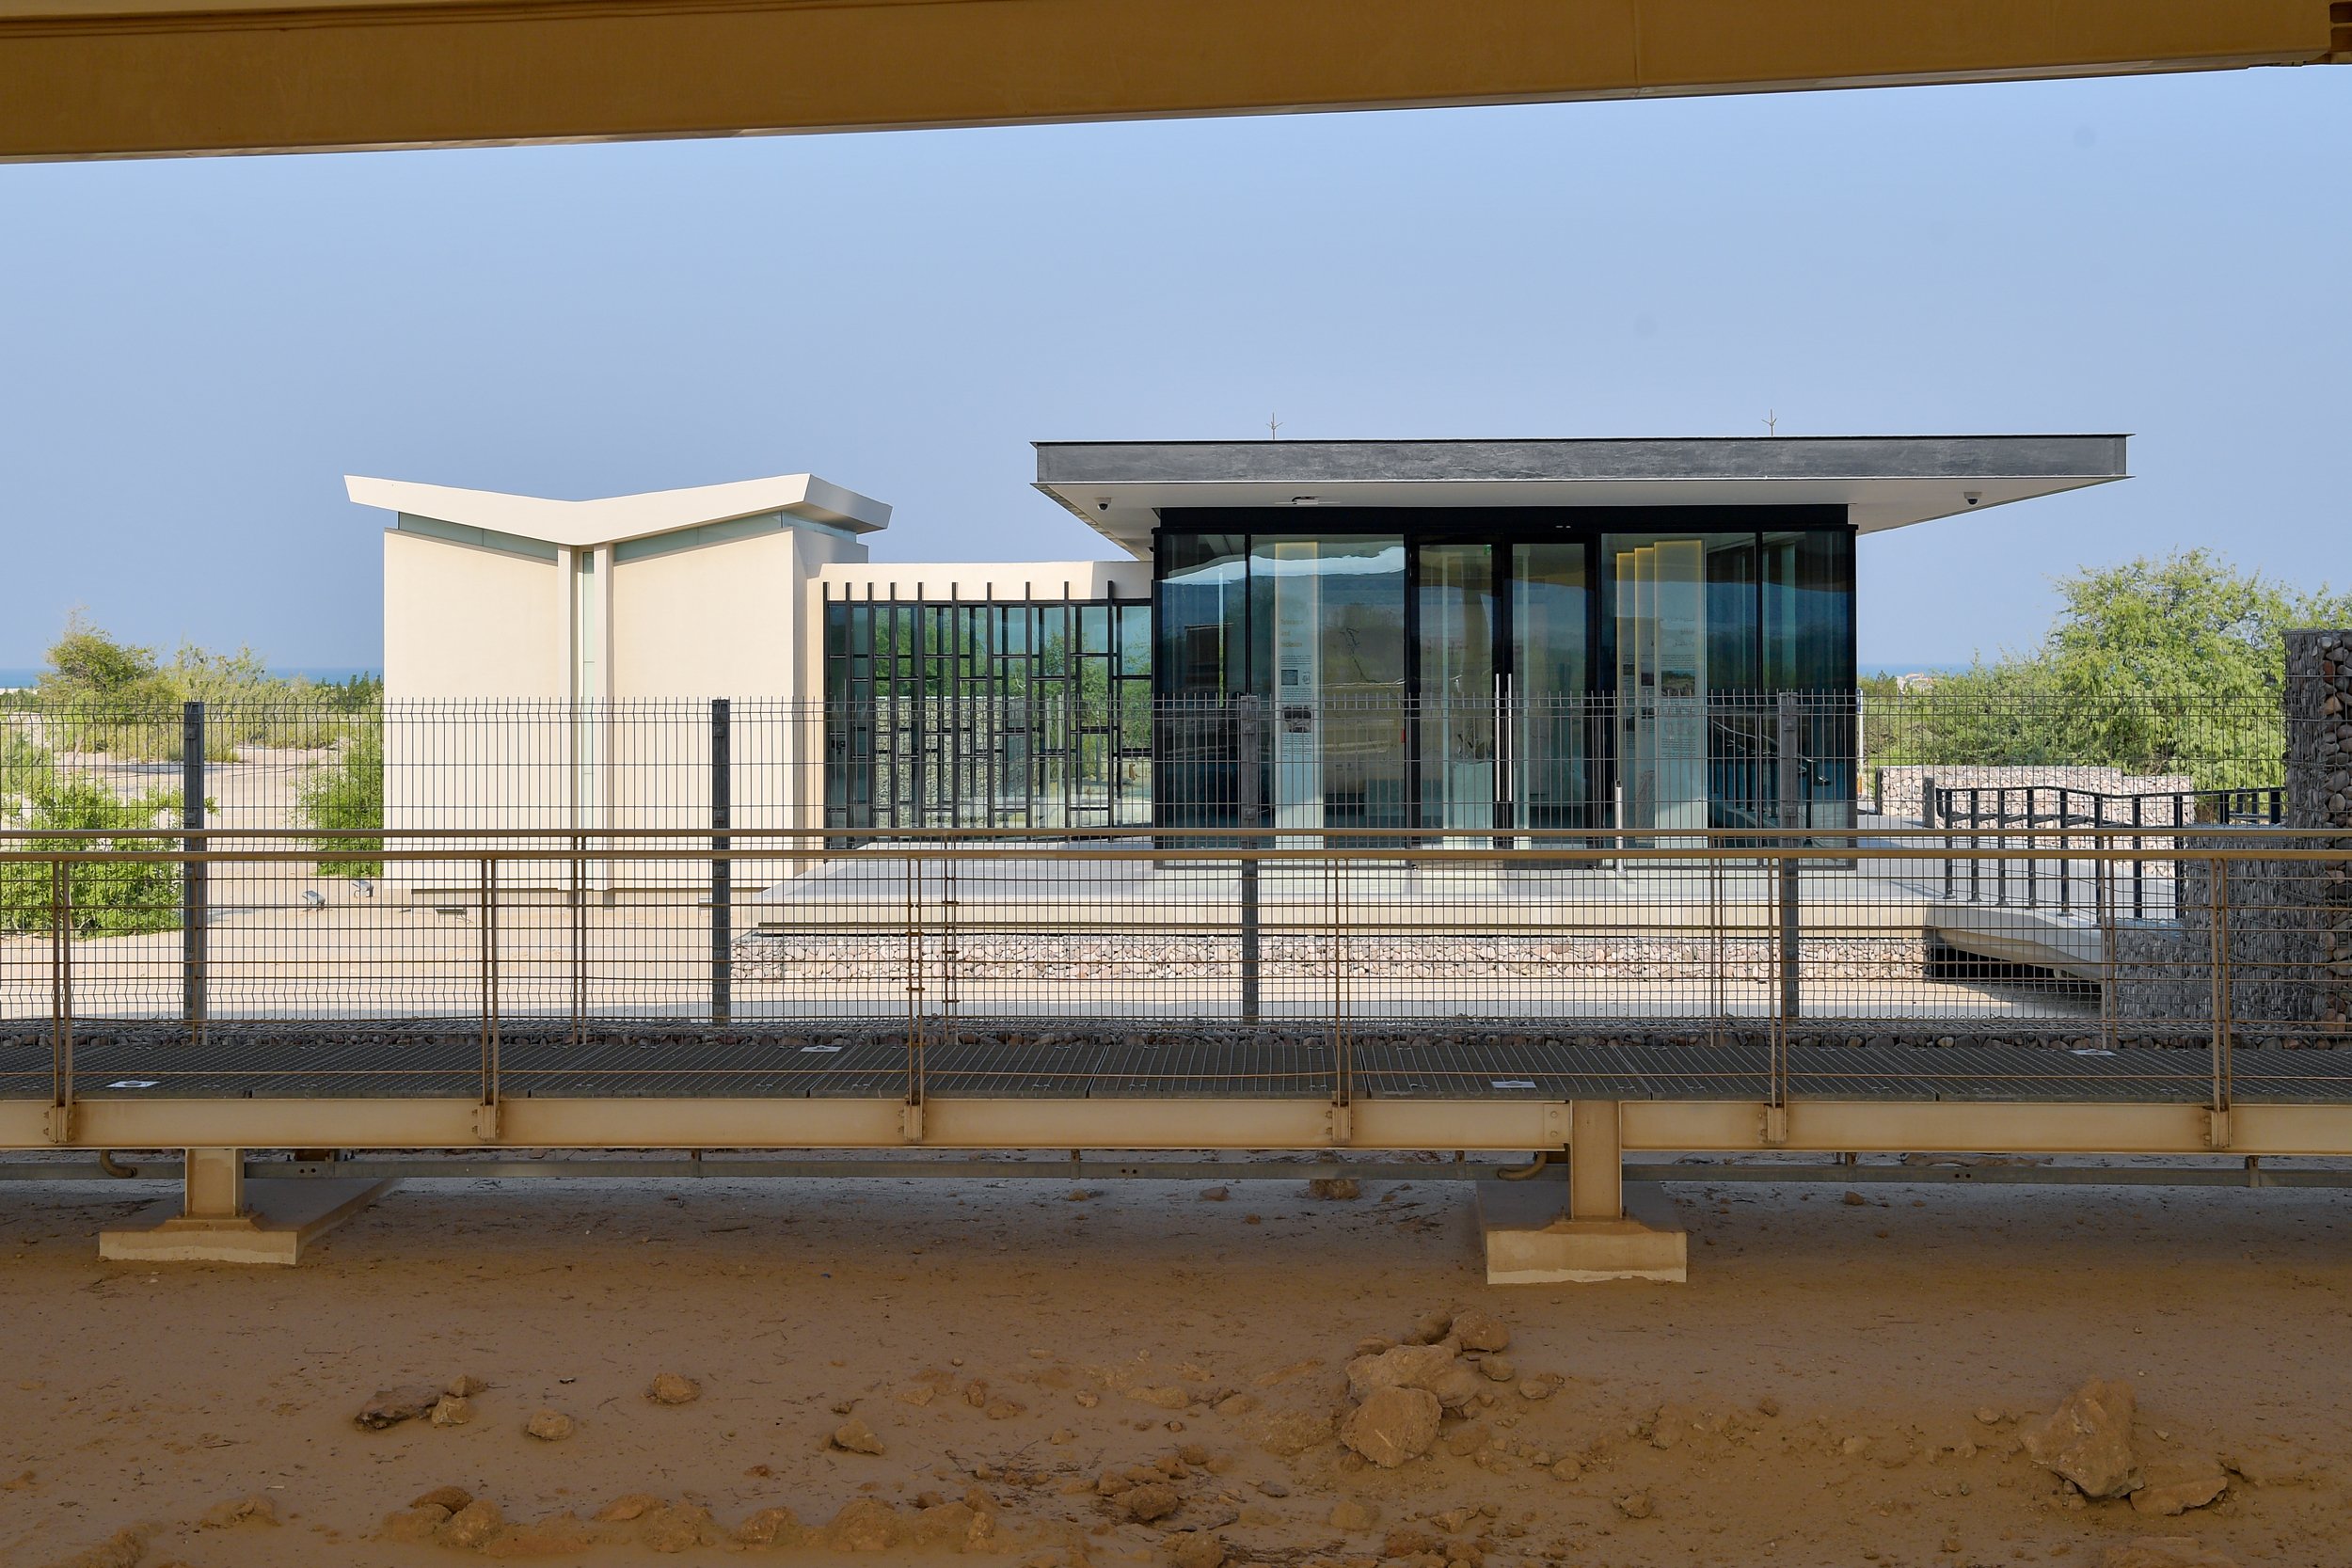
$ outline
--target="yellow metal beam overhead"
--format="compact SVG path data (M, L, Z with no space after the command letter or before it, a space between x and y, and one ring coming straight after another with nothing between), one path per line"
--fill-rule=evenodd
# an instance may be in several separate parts
M0 159L33 160L905 128L1620 98L2215 70L2352 59L2352 4L2343 0L0 0Z

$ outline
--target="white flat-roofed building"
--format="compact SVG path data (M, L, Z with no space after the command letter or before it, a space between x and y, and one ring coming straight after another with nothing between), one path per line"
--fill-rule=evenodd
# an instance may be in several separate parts
M361 477L346 480L352 500L396 515L385 536L386 826L675 827L708 821L710 792L706 771L678 765L678 734L704 731L714 696L789 705L816 700L808 619L812 584L826 567L865 562L864 536L887 525L889 506L810 474L596 499L564 500ZM818 778L814 735L804 725L768 723L734 772L733 816L745 827L799 822ZM616 862L598 879L608 891L674 879L655 871L637 877ZM437 874L410 879L421 887L449 880Z
M1040 443L1037 488L1102 534L1118 560L910 564L866 559L890 508L808 474L574 502L355 477L351 499L398 515L386 538L387 825L681 827L708 822L713 792L685 756L707 753L711 698L737 703L729 772L733 827L929 832L944 828L1220 828L1263 809L1276 827L1311 834L1359 827L1474 836L1539 829L1740 830L1780 809L1760 700L1804 700L1803 790L1818 823L1844 822L1856 797L1855 545L1859 537L2122 479L2122 436ZM427 712L436 702L532 704L531 723Z

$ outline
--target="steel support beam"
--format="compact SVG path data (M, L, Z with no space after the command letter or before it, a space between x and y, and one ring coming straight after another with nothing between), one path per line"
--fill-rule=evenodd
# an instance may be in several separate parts
M694 6L643 0L0 0L0 158L42 159L660 137L1580 100L2214 70L2352 57L2352 24L2329 0L1976 0L1964 6L1891 5L1884 0L723 0Z
M96 1150L169 1148L885 1148L908 1147L902 1106L895 1100L505 1099L494 1138L480 1137L471 1099L80 1100L67 1147ZM1625 1101L1617 1113L1625 1152L1926 1152L2352 1157L2352 1105L2236 1103L2229 1114L2226 1147L2217 1142L2213 1111L2204 1104L1794 1101L1787 1108L1785 1140L1768 1140L1765 1102ZM1356 1101L1343 1125L1329 1103L1304 1100L930 1099L918 1145L934 1148L1255 1149L1404 1149L1514 1152L1573 1147L1574 1105L1545 1101ZM0 1148L56 1148L42 1101L0 1101Z
M1588 1101L1573 1102L1571 1113L1567 1216L1574 1221L1614 1220L1623 1215L1623 1156L1621 1101Z

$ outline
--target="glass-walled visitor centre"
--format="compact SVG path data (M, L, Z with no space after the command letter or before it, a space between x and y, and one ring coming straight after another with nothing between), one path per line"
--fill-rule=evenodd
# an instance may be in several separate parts
M1803 785L1817 825L1836 825L1853 801L1856 544L1860 536L2124 477L2122 436L1722 439L1040 443L1038 487L1129 554L1090 594L936 598L828 590L823 608L827 820L834 826L1228 826L1246 820L1307 833L1377 827L1478 835L1537 829L1751 827L1773 794L1780 693L1802 694Z
M1155 535L1156 693L1184 705L1248 694L1264 701L1275 721L1267 783L1275 827L1415 827L1455 832L1530 827L1707 825L1706 809L1724 827L1755 792L1721 747L1708 768L1703 734L1717 695L1853 689L1853 533L1840 508L1321 508L1304 530L1298 509L1167 509ZM1172 803L1234 795L1204 778L1174 778L1165 767L1156 783Z

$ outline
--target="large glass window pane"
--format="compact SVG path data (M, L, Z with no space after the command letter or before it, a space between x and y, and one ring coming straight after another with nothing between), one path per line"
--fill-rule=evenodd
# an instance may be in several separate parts
M1608 535L1602 548L1609 574L1615 669L1614 680L1617 820L1629 829L1705 828L1710 824L1708 776L1710 653L1734 628L1717 624L1730 607L1718 603L1709 584L1709 554L1752 546L1752 535Z
M1233 823L1242 783L1233 758L1234 734L1224 705L1228 697L1248 689L1248 582L1246 535L1162 532L1158 542L1160 579L1155 586L1157 640L1152 689L1163 705L1155 735L1152 816L1157 822L1171 827L1219 827Z
M1277 828L1406 827L1405 547L1394 536L1280 538L1258 535L1250 542L1252 685L1269 698L1274 712L1271 793Z
M1603 537L1605 630L1613 647L1613 768L1618 822L1631 829L1753 825L1758 790L1769 782L1770 705L1754 694L1768 686L1758 663L1757 542L1752 531L1612 535Z
M1763 534L1763 646L1767 688L1774 691L1842 691L1853 689L1851 632L1853 581L1851 535L1842 530Z
M1589 592L1586 545L1578 543L1522 544L1514 547L1511 574L1512 700L1515 724L1512 787L1515 824L1540 829L1591 826L1590 736Z
M1707 540L1706 562L1708 605L1708 677L1710 695L1719 700L1726 694L1748 694L1762 689L1757 669L1756 617L1757 552L1754 534L1740 533L1713 536Z
M1492 546L1482 544L1432 544L1420 548L1417 612L1420 653L1419 726L1422 826L1452 832L1477 832L1495 827L1497 740L1494 656L1496 600Z
M1810 693L1800 731L1805 826L1841 829L1851 825L1857 775L1856 727L1851 696L1856 677L1851 655L1853 535L1843 530L1763 534L1763 651L1766 676L1773 690Z
M1161 695L1180 698L1216 697L1247 689L1248 564L1245 536L1164 533L1161 538L1162 578L1156 586L1160 647L1154 665Z

